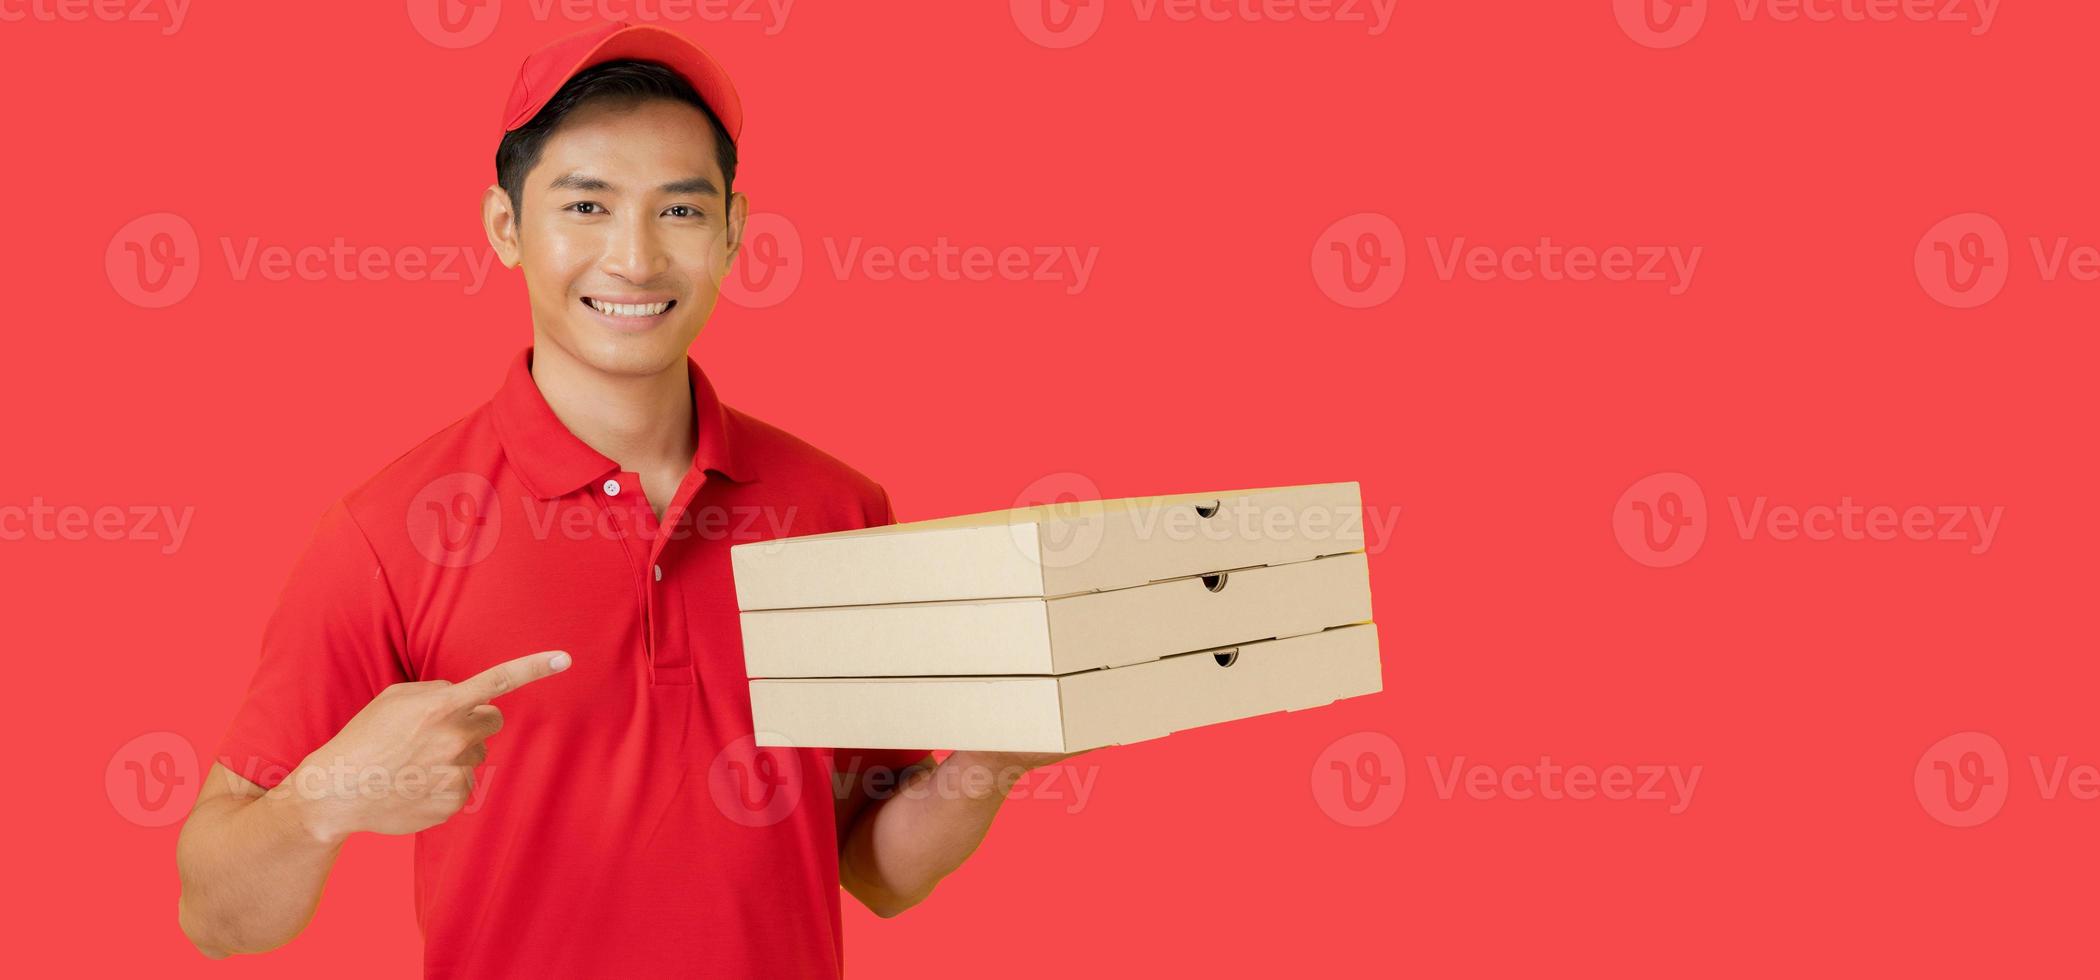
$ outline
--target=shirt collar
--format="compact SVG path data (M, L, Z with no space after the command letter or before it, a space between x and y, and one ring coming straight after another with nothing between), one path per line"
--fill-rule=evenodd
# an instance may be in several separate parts
M517 466L529 490L542 500L566 495L619 468L619 464L594 449L570 432L547 405L530 372L533 349L528 346L512 359L501 388L490 402L506 456ZM697 469L719 473L739 483L758 478L754 469L735 452L728 412L697 363L688 354L687 363L697 430L697 445L692 465Z

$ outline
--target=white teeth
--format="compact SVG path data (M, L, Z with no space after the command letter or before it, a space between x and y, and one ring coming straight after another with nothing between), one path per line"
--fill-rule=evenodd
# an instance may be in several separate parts
M585 299L594 309L610 315L626 317L644 317L662 314L670 305L669 301L647 304L615 304L589 299Z

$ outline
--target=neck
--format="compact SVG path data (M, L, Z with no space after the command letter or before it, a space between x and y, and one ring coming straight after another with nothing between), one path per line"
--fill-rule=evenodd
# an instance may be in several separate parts
M683 468L689 464L698 446L688 368L683 358L657 374L636 376L608 375L576 360L557 345L535 337L531 373L543 398L561 423L581 441L629 471L638 472L665 467Z

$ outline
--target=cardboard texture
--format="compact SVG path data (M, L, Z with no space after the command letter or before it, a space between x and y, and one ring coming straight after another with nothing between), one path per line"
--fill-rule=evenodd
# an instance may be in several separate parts
M1131 586L1220 570L1297 561L1363 550L1363 523L1357 483L1329 484L1059 504L736 545L730 552L740 610L1023 597L1049 597Z
M901 676L995 674L1056 674L1137 663L1184 652L1246 641L1290 636L1372 619L1366 556L1360 553L1162 581L1130 588L1058 597L748 611L741 616L748 673L752 677Z
M751 691L757 745L887 748L951 747L987 751L1071 752L1142 741L1201 726L1275 712L1301 710L1382 689L1375 624L1359 624L1288 638L1178 655L1135 665L1052 676L783 679L753 679Z
M731 552L758 745L1068 752L1159 737L1179 730L1278 711L1299 710L1382 689L1357 484L1339 483L1050 505L735 546Z

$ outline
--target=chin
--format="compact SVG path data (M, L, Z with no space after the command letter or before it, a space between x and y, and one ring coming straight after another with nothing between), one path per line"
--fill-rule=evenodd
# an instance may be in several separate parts
M643 377L657 375L685 362L695 331L665 329L642 335L630 335L611 333L602 329L588 326L559 339L564 350L593 370L609 375Z

